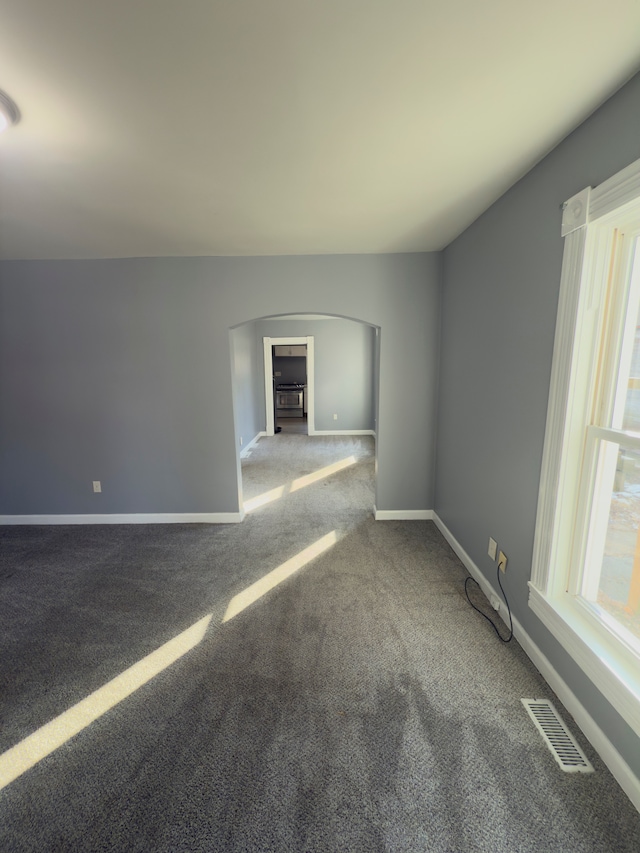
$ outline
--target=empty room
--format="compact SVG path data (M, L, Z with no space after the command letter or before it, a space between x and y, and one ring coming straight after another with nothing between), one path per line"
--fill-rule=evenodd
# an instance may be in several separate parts
M639 851L640 847L640 4L629 0L538 3L396 0L187 0L5 1L0 12L0 786L1 851L236 851L494 853Z

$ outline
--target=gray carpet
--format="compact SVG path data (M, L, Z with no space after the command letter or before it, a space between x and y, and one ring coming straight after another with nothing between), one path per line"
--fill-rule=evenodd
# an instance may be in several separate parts
M431 522L374 522L372 438L280 435L260 440L242 466L246 500L354 454L358 463L252 511L242 525L196 526L17 527L0 529L1 718L0 749L5 751L209 613L213 615L206 636L195 648L0 791L0 851L417 851L513 853L639 851L640 817L515 641L505 647L464 598L465 571ZM551 697L597 769L592 775L562 774L524 711L520 697ZM222 621L231 598L334 529L337 543L229 621Z

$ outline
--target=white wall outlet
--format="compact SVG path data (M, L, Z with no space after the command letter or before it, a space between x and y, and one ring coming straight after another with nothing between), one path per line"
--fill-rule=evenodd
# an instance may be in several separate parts
M276 377L280 377L281 376L281 372L279 371L275 371L275 375Z
M500 600L497 595L496 595L492 593L490 597L490 603L493 609L499 612L500 610Z
M503 551L500 551L498 558L498 566L501 572L505 573L507 567L508 559L506 555Z
M239 439L240 446L244 445L243 444L243 439L242 435Z
M337 413L334 413L333 415L333 419L336 420L338 419L338 417Z
M488 554L492 560L496 561L497 551L497 541L491 537L489 537Z
M101 493L102 489L101 488L101 481L93 481L93 492L96 493Z

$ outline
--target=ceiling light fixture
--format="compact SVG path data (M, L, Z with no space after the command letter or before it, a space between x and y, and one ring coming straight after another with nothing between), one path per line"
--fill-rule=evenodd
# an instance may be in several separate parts
M6 93L0 90L0 134L8 127L18 122L20 118L20 113L16 104Z

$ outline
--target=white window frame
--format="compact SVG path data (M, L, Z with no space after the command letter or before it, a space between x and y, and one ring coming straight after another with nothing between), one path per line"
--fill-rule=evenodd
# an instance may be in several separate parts
M609 261L613 229L640 209L640 164L638 160L596 188L586 188L565 203L562 224L564 250L536 525L531 580L529 586L529 605L536 614L634 731L640 737L640 660L635 651L620 640L570 588L570 564L579 500L586 500L579 490L585 449L586 431L594 398L594 361L597 356L602 304L600 281L608 274L603 265Z

